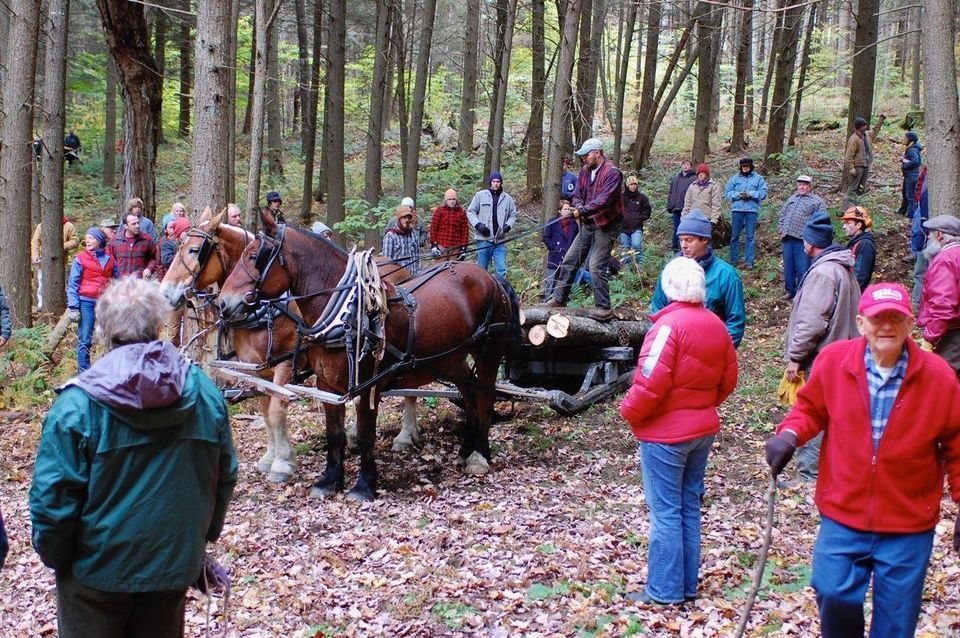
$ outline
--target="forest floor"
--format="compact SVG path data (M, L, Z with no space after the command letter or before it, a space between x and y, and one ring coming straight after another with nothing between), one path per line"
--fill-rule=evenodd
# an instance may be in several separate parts
M300 467L294 483L268 484L254 469L266 439L262 422L236 414L233 431L241 463L240 478L222 538L210 550L233 574L233 594L229 606L229 636L730 636L735 628L761 544L768 478L762 444L784 413L774 395L782 370L782 340L790 307L783 301L775 213L793 189L793 175L807 171L827 181L838 173L836 161L825 157L822 148L843 148L839 132L805 136L800 154L783 176L770 180L770 202L758 228L758 267L742 271L747 299L747 331L739 351L740 379L737 391L721 409L722 427L708 465L703 513L703 555L699 600L679 607L650 607L627 602L622 594L639 589L645 580L648 519L633 438L613 399L572 418L559 417L544 405L499 404L498 411L514 415L492 427L493 472L484 478L466 477L455 467L461 413L446 401L423 402L417 407L427 440L416 453L392 453L389 442L400 426L397 400L385 401L377 446L381 493L375 502L357 505L344 499L312 500L306 495L324 464L322 418L316 407L294 406L290 421ZM27 496L42 415L38 408L21 421L0 425L0 501L13 547L0 577L0 636L51 636L56 633L54 579L30 547ZM817 607L809 584L811 551L819 521L809 485L780 490L771 552L763 585L748 628L748 635L818 636ZM877 215L878 264L875 279L912 282L907 257L908 222L891 214L899 200L898 150L889 144L880 150L868 205ZM960 560L949 547L956 508L945 499L926 585L918 636L948 636L960 633ZM647 232L648 260L635 306L645 307L656 271L667 255L669 219L662 211L662 182L649 186L656 212ZM189 594L186 635L202 635L207 609L206 599ZM737 158L720 153L710 159L716 175L730 175ZM215 599L213 627L221 628L222 599ZM826 195L832 211L839 205L839 195ZM356 464L348 465L348 481L356 476Z

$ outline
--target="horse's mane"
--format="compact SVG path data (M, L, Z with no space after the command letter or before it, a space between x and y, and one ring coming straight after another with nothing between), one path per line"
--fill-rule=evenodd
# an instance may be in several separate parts
M301 227L287 223L288 228L292 228L306 236L313 239L319 240L324 242L344 256L349 256L349 252L340 246L332 242L321 235L313 233L313 232Z

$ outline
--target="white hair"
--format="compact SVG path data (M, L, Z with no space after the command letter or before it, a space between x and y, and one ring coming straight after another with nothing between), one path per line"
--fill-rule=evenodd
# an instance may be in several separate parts
M705 284L705 275L703 269L694 259L686 257L676 257L667 264L662 273L661 280L662 290L670 301L675 301L695 303L702 303L706 297Z
M96 332L98 339L108 351L122 345L152 341L158 339L171 307L157 282L133 277L124 277L111 283L96 303Z

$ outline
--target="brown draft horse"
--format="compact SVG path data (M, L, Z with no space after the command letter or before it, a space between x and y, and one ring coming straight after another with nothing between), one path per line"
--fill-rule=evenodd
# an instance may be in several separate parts
M519 335L519 301L510 285L472 263L446 262L397 285L386 277L394 265L382 263L379 268L389 302L385 322L385 340L389 346L378 370L387 370L401 358L409 361L357 400L357 438L360 451L360 476L347 497L366 501L376 496L377 474L374 453L376 420L381 390L393 387L418 387L438 379L451 381L461 393L467 419L458 458L468 474L486 474L489 470L489 430L494 401L494 386L500 363L511 339ZM247 247L220 291L220 305L225 318L249 313L261 299L276 298L288 289L296 296L307 325L313 325L324 311L329 294L336 286L347 268L348 254L334 245L294 227L278 224L268 210L261 213L265 233ZM315 496L330 494L344 489L345 438L342 406L326 402L327 464L324 474L310 492ZM344 396L349 390L347 353L343 346L313 345L307 353L321 389ZM373 369L362 370L361 380L371 377ZM399 288L412 291L404 297Z
M161 283L166 297L176 309L200 292L215 284L222 284L239 259L245 246L253 240L253 235L240 228L223 223L223 213L213 217L208 207L200 217L197 227L191 229L178 251ZM271 481L282 482L290 480L295 472L295 451L288 434L287 425L288 402L277 397L261 396L257 398L267 431L267 450L257 463L257 469ZM293 351L296 346L296 323L282 313L273 320L272 335L263 327L233 328L233 342L239 361L263 365L271 355L277 357ZM257 373L263 378L281 385L288 383L292 376L293 360L289 359ZM307 364L305 357L299 357L298 370ZM295 304L291 303L291 312L298 313Z

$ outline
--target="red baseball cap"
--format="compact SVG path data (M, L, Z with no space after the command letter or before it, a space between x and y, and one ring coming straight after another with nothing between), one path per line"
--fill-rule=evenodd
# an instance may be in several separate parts
M878 283L869 286L862 294L858 309L859 314L869 317L875 316L881 312L889 310L895 311L912 318L913 314L910 295L903 285L895 283Z

